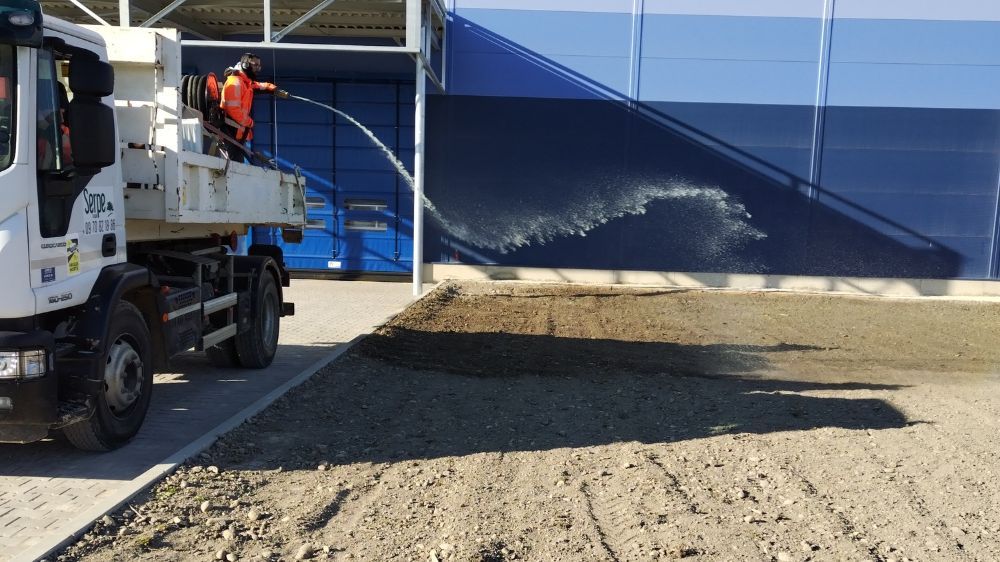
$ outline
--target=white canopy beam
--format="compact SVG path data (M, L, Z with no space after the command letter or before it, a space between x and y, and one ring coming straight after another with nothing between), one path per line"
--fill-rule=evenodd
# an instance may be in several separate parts
M193 40L182 40L182 46L203 47L211 47L253 49L259 49L263 50L270 49L314 51L349 52L357 53L381 53L414 54L418 52L407 47L352 45L300 43L255 42L237 41Z
M279 32L273 35L272 40L274 42L278 42L285 36L299 27L334 2L336 0L323 0L323 1L283 29Z
M93 11L84 5L78 0L70 0L73 4L83 11L88 15L101 24L105 26L110 26L110 24L98 15Z
M150 17L139 26L147 28L150 27L161 19L169 14L182 4L188 0L175 0L159 11Z
M179 13L170 13L162 19L171 23L183 31L186 31L207 40L212 40L218 38L217 34L204 25L188 18ZM130 0L131 6L138 9L144 13L152 15L158 13L163 7L154 0Z

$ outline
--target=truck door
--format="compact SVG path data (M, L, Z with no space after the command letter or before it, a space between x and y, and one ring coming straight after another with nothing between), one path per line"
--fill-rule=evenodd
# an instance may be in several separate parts
M34 85L36 142L31 152L37 173L36 212L29 214L31 283L36 295L36 311L40 313L83 303L102 268L125 260L123 200L117 156L119 151L111 92L113 80L109 65L101 62L97 53L83 46L70 44L65 39L49 37L38 51Z

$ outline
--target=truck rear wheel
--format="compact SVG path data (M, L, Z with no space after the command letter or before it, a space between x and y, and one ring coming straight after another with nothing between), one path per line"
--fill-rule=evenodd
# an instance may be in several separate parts
M138 432L147 413L153 386L153 365L149 330L140 311L129 302L120 301L115 308L105 341L106 345L101 363L104 367L104 380L103 391L92 397L95 403L95 411L89 419L65 427L63 431L69 441L78 448L95 451L106 451L122 446Z
M275 279L267 269L260 271L260 278L252 295L251 328L238 334L234 340L238 357L243 367L261 369L270 365L276 352L280 325L281 303Z

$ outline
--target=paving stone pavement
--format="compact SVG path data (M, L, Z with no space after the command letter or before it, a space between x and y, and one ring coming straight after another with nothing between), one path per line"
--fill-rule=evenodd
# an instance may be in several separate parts
M63 440L49 440L27 445L0 445L0 561L9 561L57 544L77 529L70 529L73 519L106 498L142 487L137 478L220 424L359 335L368 333L411 301L411 284L349 281L293 280L284 300L296 303L296 316L282 319L279 351L272 366L263 371L212 368L202 353L191 352L175 359L171 369L177 372L156 375L152 403L144 426L133 442L114 452L99 454L78 451Z

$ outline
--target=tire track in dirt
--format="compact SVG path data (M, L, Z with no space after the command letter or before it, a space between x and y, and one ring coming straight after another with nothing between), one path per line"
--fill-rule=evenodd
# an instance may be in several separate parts
M846 435L838 434L831 443L826 433L816 434L814 450L823 451L824 459L804 466L813 469L826 469L818 480L830 483L830 489L836 489L836 482L831 482L829 474L853 475L850 493L838 495L823 491L814 479L787 458L782 461L781 468L796 479L801 489L812 503L818 505L825 514L835 520L841 535L848 538L860 554L866 554L867 558L878 562L900 557L900 552L896 548L906 543L905 550L911 553L923 551L924 545L916 545L911 541L889 536L894 522L891 518L879 525L873 521L873 514L847 505L857 503L864 505L868 498L879 498L880 503L887 506L906 505L920 517L932 520L919 524L937 536L939 544L947 544L947 536L940 533L941 520L933 516L913 490L901 485L893 476L895 469L886 467L886 455L877 455L866 449L869 445L860 432L854 431ZM768 439L761 444L771 449L768 455L781 455L780 450ZM842 455L836 454L845 446L851 451L850 462L844 462ZM957 550L949 559L969 559L968 554ZM851 515L852 510L868 519L870 526ZM894 507L892 512L906 514L905 510Z
M665 482L640 462L640 464L626 463L612 473L604 470L593 480L594 484L581 483L580 490L586 500L588 519L593 526L603 548L617 559L632 560L651 550L668 550L682 542L680 536L673 536L661 525L681 517L699 513L684 491L680 490L676 482Z
M874 537L871 532L861 523L852 519L844 508L839 507L836 502L842 502L847 498L839 498L821 489L813 480L797 467L804 464L788 456L788 452L780 449L771 436L755 440L765 458L770 459L770 472L784 473L791 476L798 491L804 495L809 512L807 516L812 522L810 528L816 529L823 528L821 521L818 525L816 521L821 515L828 524L832 524L840 531L832 536L835 541L834 551L844 554L848 549L848 545L854 548L856 559L864 559L876 562L884 562L888 559L879 551L878 546L882 541ZM818 451L828 451L829 447L819 444L825 439L827 434L818 429L809 431L813 436L811 450ZM804 466L831 468L829 464L824 462L812 462ZM847 538L847 542L836 540L838 534ZM832 545L827 545L824 549L829 550ZM829 476L825 476L822 480L829 480ZM845 439L854 439L850 435Z
M995 502L983 502L976 499L1000 497L996 479L986 477L980 472L968 472L969 459L996 458L996 443L986 444L978 440L962 439L973 431L996 435L998 431L996 419L990 415L991 409L981 411L971 405L981 403L970 394L949 395L924 386L920 393L924 396L920 413L922 418L929 421L923 431L906 430L903 438L884 439L878 434L870 434L870 438L879 442L879 449L888 451L887 455L868 454L874 465L886 464L886 457L895 466L884 469L890 473L888 482L927 523L925 530L933 533L935 546L948 551L950 557L973 560L995 559L1000 554L994 542L980 541L968 531L955 525L960 521L964 528L977 525L982 529L997 524L996 517L991 522L988 518L996 513ZM979 490L960 505L954 505L940 492L956 486L964 490L968 487ZM921 466L938 465L931 478L918 476L918 461ZM910 393L902 393L900 401L912 399ZM922 451L920 457L914 457L911 451ZM953 386L952 391L964 389ZM963 442L961 448L953 444Z
M371 481L377 482L385 472L377 469L374 473L364 476L366 483L360 486L350 484L336 491L335 497L329 501L323 501L319 507L305 513L298 517L298 524L305 532L312 532L321 530L330 526L336 517L338 523L346 520L346 524L351 528L355 527L363 516L366 509L378 500L380 496L384 495L384 489ZM333 491L333 487L328 487L327 491Z
M839 511L827 503L825 509L838 523L843 534L851 539L859 550L867 553L871 560L878 562L885 562L886 558L879 552L877 545L864 531L858 529L859 525L852 521L843 511ZM794 468L786 467L787 472L793 475L798 479L802 489L809 498L820 503L826 495L821 495L816 485Z
M623 513L614 506L604 505L608 508L611 508L611 517L598 517L594 508L594 499L585 481L579 485L579 490L585 499L586 511L587 516L592 524L598 541L604 551L613 562L620 562L620 559L616 552L609 543L608 534L605 530L605 526L601 522L602 519L610 519L613 527L612 532L617 528L625 527L621 524L623 517ZM623 505L627 510L631 510L632 504ZM619 507L627 502L619 501L617 503Z

